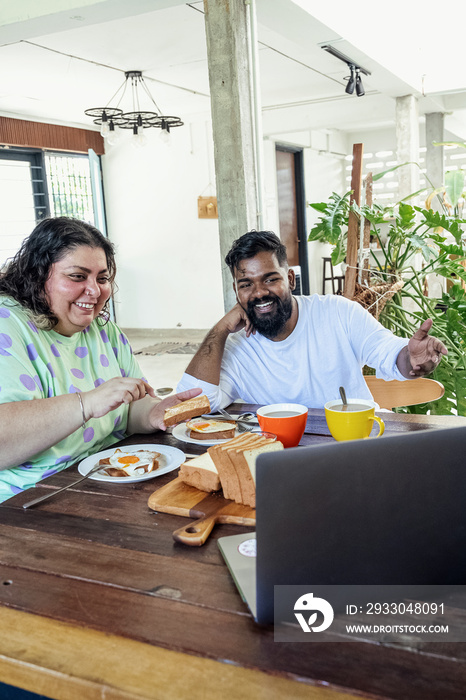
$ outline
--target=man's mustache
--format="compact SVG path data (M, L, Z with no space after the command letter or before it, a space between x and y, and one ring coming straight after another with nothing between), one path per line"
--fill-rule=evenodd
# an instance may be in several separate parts
M277 297L276 296L272 296L263 297L263 298L248 302L248 308L252 309L256 306L271 302L277 301Z

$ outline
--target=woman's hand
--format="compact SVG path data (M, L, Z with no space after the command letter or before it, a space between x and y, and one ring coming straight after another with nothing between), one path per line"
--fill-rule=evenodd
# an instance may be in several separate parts
M148 395L156 399L156 394L151 386L145 380L128 377L115 377L103 383L95 389L81 394L84 410L84 416L85 420L92 418L99 418L104 416L111 411L123 404L130 404L143 398Z
M165 410L181 402L192 398L202 393L202 388L194 388L168 397L164 399L157 404L153 405L149 414L149 421L153 430L159 429L162 430L166 430L166 426L163 419L164 417Z

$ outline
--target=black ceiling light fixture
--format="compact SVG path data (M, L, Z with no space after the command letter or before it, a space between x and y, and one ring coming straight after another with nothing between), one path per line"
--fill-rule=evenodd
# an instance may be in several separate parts
M105 107L91 108L85 111L86 115L93 118L95 124L101 125L101 135L112 145L116 140L116 132L115 127L132 130L137 145L142 145L146 142L145 129L153 127L161 129L161 136L167 138L172 128L184 125L179 117L163 115L153 98L146 85L141 71L126 71L124 81ZM130 85L131 99L131 111L124 111L119 107L125 95L128 84ZM155 107L156 111L143 109L140 105L143 97L150 108ZM121 93L118 103L113 107L108 105L115 99Z
M365 92L360 73L360 68L356 68L356 93L358 97L360 96L364 96Z
M347 78L344 78L348 80L345 90L346 94L353 94L355 86L355 68L353 64L349 65L351 75Z
M344 79L348 81L345 90L345 93L352 95L356 89L356 94L358 97L366 95L362 81L361 72L365 75L371 75L370 71L357 64L356 62L330 45L327 44L320 47L340 60L347 64L350 70L350 75Z

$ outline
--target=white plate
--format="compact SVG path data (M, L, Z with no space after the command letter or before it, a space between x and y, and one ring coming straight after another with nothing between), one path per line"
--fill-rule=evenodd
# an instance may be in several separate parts
M191 438L189 434L191 432L187 427L186 423L180 423L172 428L172 436L181 441L184 442L198 445L211 446L225 443L230 438L226 438L218 440L199 440ZM258 420L251 420L251 425L258 424ZM235 436L242 434L235 430ZM232 414L233 419L239 416Z
M226 438L218 440L200 440L191 438L189 434L191 429L188 429L186 423L180 423L173 427L172 432L172 436L179 440L183 442L194 444L201 446L211 446L221 444L232 438ZM235 436L239 435L238 431L235 431Z
M142 450L148 450L155 451L161 454L159 461L160 465L157 470L136 476L122 477L112 477L102 472L96 472L88 478L99 481L124 484L125 483L133 483L151 479L173 471L187 460L183 452L177 448L169 446L157 444L137 444L122 447L121 450L130 454ZM115 452L116 447L114 447L89 456L80 462L77 470L84 476L102 459L109 457Z

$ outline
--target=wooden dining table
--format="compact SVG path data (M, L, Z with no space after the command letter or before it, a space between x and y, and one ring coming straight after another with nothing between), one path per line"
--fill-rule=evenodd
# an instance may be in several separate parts
M275 699L346 700L353 698L392 698L398 700L445 700L466 697L466 643L422 643L407 636L398 643L386 644L363 639L357 642L295 643L274 642L273 626L257 626L240 597L217 546L217 537L251 531L252 527L218 524L203 547L190 547L175 541L172 533L184 523L182 517L153 511L147 506L149 495L175 478L177 471L137 483L108 483L89 479L25 511L22 505L36 496L55 491L79 477L76 464L0 505L0 681L58 700L219 700ZM466 425L466 418L383 413L387 434ZM202 454L206 445L182 442L169 433L131 436L118 445L145 444L173 445L190 454ZM310 410L302 446L331 441L322 410ZM459 620L466 619L466 600L460 598L452 615ZM244 404L229 407L232 412L255 410L255 406Z

